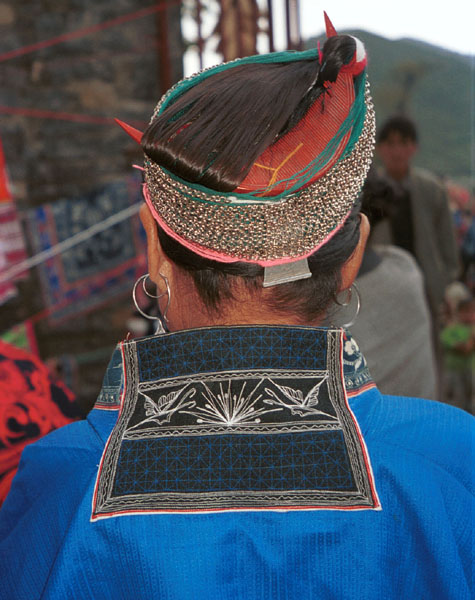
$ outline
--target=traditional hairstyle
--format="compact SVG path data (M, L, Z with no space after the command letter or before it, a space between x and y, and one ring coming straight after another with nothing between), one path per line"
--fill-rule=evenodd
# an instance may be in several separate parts
M143 135L142 144L145 153L150 159L188 182L200 184L216 191L229 192L239 187L260 155L299 124L315 101L328 90L328 84L335 82L341 67L350 61L355 52L355 40L349 36L330 37L324 48L325 61L322 65L313 57L291 62L251 62L218 72L204 79L167 104L161 113L156 115Z
M160 101L143 136L123 124L141 143L145 153L145 198L158 224L162 248L172 261L189 272L206 304L213 308L223 299L233 297L232 277L241 277L249 288L261 287L264 269L308 259L308 279L280 285L262 297L275 310L295 312L308 321L321 314L339 288L341 267L351 255L359 240L358 195L371 161L374 143L374 114L365 75L366 54L360 41L350 36L337 36L331 27L331 33L322 50L277 53L244 58L209 69L178 83Z

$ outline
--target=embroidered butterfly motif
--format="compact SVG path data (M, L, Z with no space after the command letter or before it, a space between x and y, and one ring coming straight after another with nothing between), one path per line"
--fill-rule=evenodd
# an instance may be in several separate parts
M280 397L275 390L269 388L265 388L266 393L273 397L264 399L264 403L274 405L281 406L290 410L292 415L306 416L319 414L335 418L327 413L316 408L319 402L319 397L320 387L328 377L326 374L323 378L318 381L304 397L303 391L274 383L275 387L280 391L284 398Z
M186 401L195 395L197 389L190 388L182 395L184 388L172 391L167 394L163 394L155 401L144 393L140 393L144 396L144 407L147 418L143 420L132 428L137 427L146 423L154 421L159 424L169 423L173 414L184 408L191 408L195 406L195 401Z

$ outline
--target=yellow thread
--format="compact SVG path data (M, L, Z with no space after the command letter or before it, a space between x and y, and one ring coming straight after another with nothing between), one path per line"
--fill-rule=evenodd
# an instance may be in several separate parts
M276 180L279 170L283 167L285 163L289 161L292 157L304 144L301 142L278 166L274 168L269 167L255 163L255 166L258 166L262 168L270 170L274 172L268 184L263 193L258 195L258 198L262 196L272 187Z
M254 167L255 166L265 169L273 171L277 170L275 169L277 168L270 167L263 165L262 165L258 163L254 163Z

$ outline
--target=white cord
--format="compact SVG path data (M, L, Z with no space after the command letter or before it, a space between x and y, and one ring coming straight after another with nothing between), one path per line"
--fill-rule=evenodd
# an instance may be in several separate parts
M98 223L53 246L52 247L22 261L13 265L6 270L0 273L0 283L6 282L12 279L20 273L44 262L50 258L66 251L80 243L109 228L131 217L139 211L143 203L139 202L126 208Z

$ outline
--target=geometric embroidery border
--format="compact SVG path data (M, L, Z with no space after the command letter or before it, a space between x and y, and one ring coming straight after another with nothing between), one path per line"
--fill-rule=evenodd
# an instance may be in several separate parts
M305 371L255 371L199 374L185 386L179 410L169 416L162 410L174 401L172 392L180 378L140 383L136 341L123 344L127 382L122 412L106 446L97 477L91 520L126 514L200 512L249 510L380 509L366 448L357 424L347 402L341 378L341 330L326 330L326 375L318 372L334 412L330 417L310 413L304 393L279 383L278 376L293 377L297 383L315 375ZM225 387L215 381L246 382L252 377L263 382L257 392L260 404L254 404L253 410L263 410L261 390L266 389L268 397L264 402L277 406L280 394L291 408L286 410L279 407L270 422L245 423L240 426L199 421L196 417L210 412L210 401L226 398ZM200 388L206 402L201 398L198 406L191 391ZM162 413L156 417L151 408L161 403ZM222 393L213 394L211 381ZM152 391L158 399L153 404ZM177 415L181 421L173 422Z

